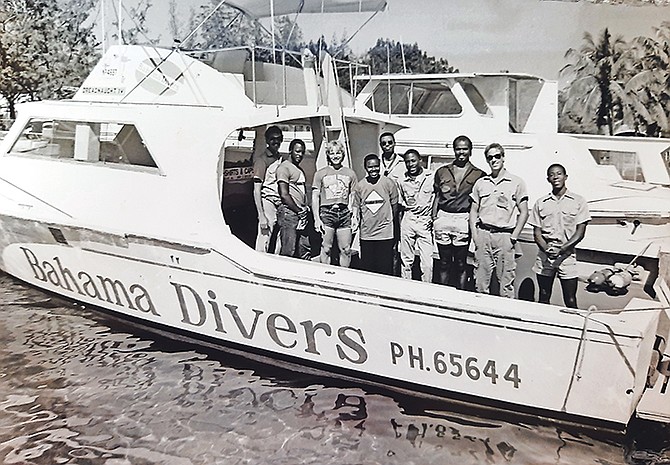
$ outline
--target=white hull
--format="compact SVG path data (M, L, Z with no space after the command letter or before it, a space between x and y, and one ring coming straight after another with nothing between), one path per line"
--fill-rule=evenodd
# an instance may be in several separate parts
M551 412L622 424L626 424L643 392L654 337L661 313L651 310L618 315L592 315L585 324L585 317L562 312L558 308L476 294L355 271L314 265L294 267L296 261L247 251L247 265L242 266L224 252L141 241L113 245L77 243L78 229L59 228L67 243L11 241L2 251L3 269L21 280L72 299L216 341L235 344L324 366L426 388ZM5 240L25 223L4 219ZM230 247L243 247L232 237L227 241ZM394 290L381 296L378 289ZM262 271L272 269L272 277Z
M24 106L17 122L0 147L0 268L25 282L84 303L199 337L309 364L431 391L579 419L627 424L644 394L648 376L660 384L657 343L670 332L662 298L625 298L614 305L631 310L616 314L565 311L559 307L477 294L444 287L255 252L235 237L223 218L221 205L234 196L244 199L244 183L253 151L264 147L230 146L230 136L250 127L259 136L267 125L293 121L311 126L315 141L301 166L313 165L325 132L334 130L320 126L329 109L317 105L273 106L254 105L245 93L244 76L220 72L179 53L139 47L113 47L82 87L75 102L35 103ZM350 123L351 161L357 165L376 143L380 127L354 116ZM623 236L633 238L626 248L609 249L624 254L636 253L655 236L654 225L645 223L634 236L627 229L608 235L608 226L593 239L607 250L609 237L620 248ZM661 417L670 418L664 392L654 404ZM254 208L251 204L239 203L240 210ZM656 260L658 247L648 256Z

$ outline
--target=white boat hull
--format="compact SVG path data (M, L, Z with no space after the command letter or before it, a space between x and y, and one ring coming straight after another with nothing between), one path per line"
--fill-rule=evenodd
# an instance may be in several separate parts
M624 425L631 418L646 388L648 377L658 373L660 344L670 333L665 312L659 309L668 298L655 300L643 293L616 306L628 310L618 314L569 312L558 307L473 293L440 286L255 252L231 232L236 228L225 201L237 198L236 208L245 214L244 233L256 228L250 184L234 186L237 176L246 179L253 157L265 148L259 143L245 147L245 133L253 133L255 143L268 125L286 123L309 126L314 138L302 167L315 166L324 141L345 131L354 142L350 162L360 169L362 157L377 146L379 123L357 115L339 129L324 125L339 123L326 107L298 104L282 106L255 104L246 93L243 75L220 72L177 51L112 46L72 101L29 103L23 106L17 122L0 146L0 268L23 281L74 300L195 337L309 365L429 391L517 409ZM637 252L656 238L651 223L632 222L614 235L611 224L592 238L610 251L608 258ZM639 197L626 192L622 199L632 203ZM532 280L528 266L517 277ZM663 401L657 411L670 418ZM236 134L239 145L230 144L230 134Z
M643 311L616 315L592 314L590 318L562 312L554 307L468 293L437 286L318 265L303 268L309 272L301 276L291 275L294 260L260 255L258 259L274 261L273 276L256 272L251 259L242 266L223 252L143 239L121 239L105 234L52 225L41 225L5 217L3 223L2 268L21 280L72 299L225 344L231 343L284 357L410 385L414 388L470 396L481 400L620 424L628 422L644 389L653 341L663 312ZM397 290L384 297L376 291L383 285ZM230 247L242 247L232 236ZM21 235L32 230L34 240ZM250 259L257 253L245 249Z

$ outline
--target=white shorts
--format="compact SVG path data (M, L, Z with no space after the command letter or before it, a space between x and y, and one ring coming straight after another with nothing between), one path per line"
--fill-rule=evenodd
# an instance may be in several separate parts
M433 224L433 228L435 237L435 242L440 245L468 246L470 241L469 220L469 213L450 213L439 210L438 215Z
M546 253L538 249L536 261L532 269L536 273L543 276L553 277L557 276L561 279L572 279L578 277L578 273L576 257L575 253L568 255L562 255L559 259L553 260L548 257Z

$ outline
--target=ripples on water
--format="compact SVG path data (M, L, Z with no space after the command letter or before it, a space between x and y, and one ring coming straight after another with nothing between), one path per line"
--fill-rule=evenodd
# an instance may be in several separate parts
M529 426L441 412L388 393L373 393L347 385L274 368L145 333L96 311L88 310L23 285L0 273L0 461L5 464L95 464L116 465L139 464L455 464L647 464L670 463L670 441L662 433L657 436L641 435L648 443L640 450L643 439L623 439L634 445L632 449L612 440L603 440L555 426Z

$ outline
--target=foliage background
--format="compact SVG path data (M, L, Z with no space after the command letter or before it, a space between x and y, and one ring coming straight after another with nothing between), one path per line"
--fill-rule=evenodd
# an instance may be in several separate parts
M559 129L568 132L613 134L623 132L654 137L670 135L670 20L650 30L650 36L639 36L628 42L608 29L585 32L581 47L569 49L565 55L566 64L561 72L561 79L566 85L559 94ZM100 16L100 2L95 0L3 0L0 4L0 95L4 99L10 119L15 117L15 105L23 101L70 97L97 61L102 48L93 28ZM137 0L132 7L124 7L122 14L126 19L121 32L125 43L171 43L182 48L212 49L242 45L271 47L273 43L267 26L251 20L225 5L207 20L203 21L220 1L214 0L199 7L192 6L187 15L178 14L177 0L168 0L168 37L150 36L146 24L147 14L154 6L151 0ZM349 47L347 37L321 37L317 40L305 41L299 26L290 17L279 17L275 23L275 47L296 51L308 48L315 54L324 49L339 59L362 62L373 74L394 73L433 73L458 71L446 58L430 56L416 43L406 43L382 36L363 53L354 54ZM659 4L670 0L607 0L608 3ZM266 60L278 59L268 51L259 55ZM348 88L349 81L346 73L341 78L342 85ZM201 22L203 26L191 34ZM602 0L589 0L596 4Z

